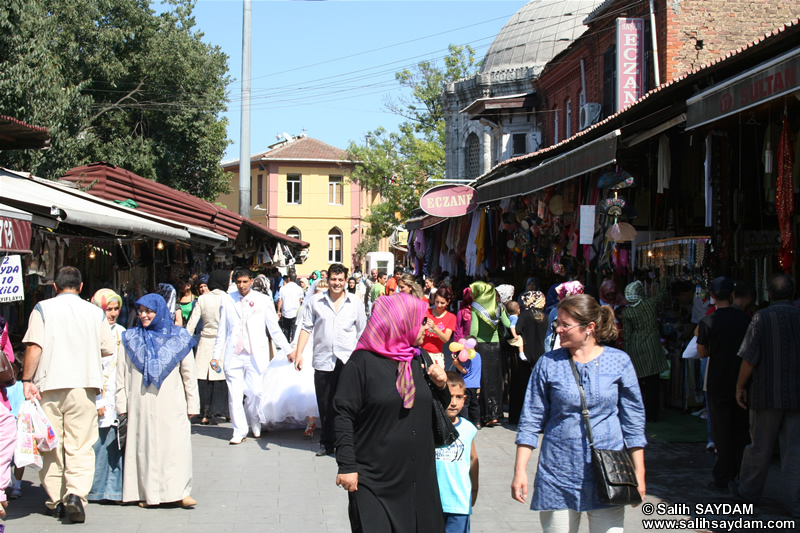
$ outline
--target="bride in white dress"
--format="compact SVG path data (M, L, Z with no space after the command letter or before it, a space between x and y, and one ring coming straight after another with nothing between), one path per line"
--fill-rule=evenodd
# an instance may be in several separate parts
M262 424L267 430L305 427L304 437L311 438L319 418L314 381L314 368L310 365L306 365L298 372L284 354L272 359L264 375L261 409ZM325 280L319 280L309 291L297 316L297 325L291 347L296 347L301 328L302 318L307 311L311 294L328 289ZM308 343L304 349L303 356L305 360L312 361L312 343Z

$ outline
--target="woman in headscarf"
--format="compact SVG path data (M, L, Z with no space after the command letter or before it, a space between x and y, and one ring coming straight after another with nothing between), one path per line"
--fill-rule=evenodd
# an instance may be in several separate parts
M191 507L197 503L191 496L192 482L192 458L190 417L198 415L199 409L195 364L188 355L196 343L186 330L173 324L165 301L160 295L151 293L137 299L139 321L137 326L123 333L123 344L127 357L118 363L116 409L120 415L127 414L128 434L125 450L122 499L126 502L138 501L141 507L153 506L168 502L174 502L184 507Z
M599 290L600 302L601 305L607 305L615 309L621 305L625 305L625 300L619 292L616 283L611 279L607 279L602 282Z
M94 294L91 303L103 309L116 341L116 351L113 355L102 357L103 388L96 398L98 417L99 439L94 445L95 459L95 467L93 485L87 497L88 501L122 501L122 474L123 470L122 451L119 447L118 434L118 423L115 396L117 388L116 384L117 372L120 357L122 334L127 330L117 323L122 303L122 297L110 289L101 289Z
M9 493L20 490L20 486L17 482L12 486L11 470L10 466L14 453L16 441L16 425L15 418L11 411L11 405L6 387L0 386L0 487L9 487ZM8 359L10 363L14 364L15 360L12 346L8 334L8 325L4 316L0 315L0 349ZM6 518L7 496L5 490L0 490L0 518ZM23 385L19 383L19 388Z
M472 295L470 335L474 336L477 340L476 351L481 354L482 359L481 378L481 421L483 426L490 427L498 424L503 415L502 405L503 385L503 371L501 358L499 326L501 322L505 329L510 328L510 322L503 306L498 303L497 292L491 284L481 281L475 281L470 286Z
M200 423L206 425L214 422L213 417L218 416L228 417L228 391L222 362L213 358L213 349L216 338L222 298L227 297L227 290L230 272L226 270L214 270L208 277L207 281L209 292L199 297L190 317L187 326L188 333L193 334L199 322L203 322L195 357L196 371L200 401Z
M470 334L471 322L471 307L473 300L471 289L467 287L463 289L459 310L456 312L456 322L455 339L467 338Z
M568 296L580 294L584 294L584 286L578 281L568 281L555 286L551 290L555 296L555 304L550 308L550 293L547 297L545 307L545 311L548 315L547 325L552 325L556 319L557 315L557 305ZM555 328L551 326L545 338L544 351L547 352L560 347L560 338L555 332Z
M662 281L659 293L653 297L647 297L644 285L638 279L625 287L625 298L628 303L622 318L623 325L624 347L632 361L642 390L647 422L657 422L660 403L659 392L660 384L659 375L669 368L661 342L657 318L659 305L667 296L667 283Z
M430 363L426 353L418 348L425 335L425 303L410 295L400 293L375 300L370 318L356 348L343 370L334 400L336 436L336 459L339 466L337 484L349 492L349 514L352 530L373 533L444 532L444 521L436 474L432 417L433 401L439 401L448 406L450 397L444 369ZM429 375L434 387L440 389L435 396L425 377L420 358L424 356L429 366Z
M518 423L530 374L533 367L544 352L544 341L550 325L544 312L546 299L544 293L537 291L527 291L522 298L524 309L520 314L516 327L516 331L523 341L524 360L520 357L515 357L510 360L509 422L513 424Z

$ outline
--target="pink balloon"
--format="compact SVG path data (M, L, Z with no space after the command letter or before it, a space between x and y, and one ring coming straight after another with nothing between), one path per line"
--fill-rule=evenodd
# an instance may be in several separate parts
M457 342L463 346L468 342L467 339L463 338L462 338L457 341Z
M462 349L464 350L461 350L458 356L459 361L462 363L466 362L469 358L469 354L467 349Z

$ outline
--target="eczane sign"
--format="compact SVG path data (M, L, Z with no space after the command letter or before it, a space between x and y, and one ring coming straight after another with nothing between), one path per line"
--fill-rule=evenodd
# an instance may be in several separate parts
M644 20L637 18L618 18L616 22L617 36L617 103L616 110L618 111L632 104L642 97L643 93L644 73L643 63L644 59Z
M468 186L460 185L446 184L431 188L424 193L420 199L420 207L429 215L440 217L459 217L474 211L477 207L477 203L474 189Z

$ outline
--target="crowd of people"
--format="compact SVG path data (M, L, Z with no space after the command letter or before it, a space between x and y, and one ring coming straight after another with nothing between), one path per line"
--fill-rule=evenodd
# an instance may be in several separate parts
M124 295L102 288L87 302L81 298L81 273L73 267L62 267L55 276L56 297L38 303L29 319L24 356L11 350L3 322L2 349L19 367L19 384L0 390L0 489L0 510L6 507L6 497L20 497L20 472L11 468L15 436L14 414L23 400L37 399L59 439L56 449L42 453L41 480L50 514L83 523L88 501L134 502L144 508L168 503L193 508L191 426L231 422L230 446L274 428L301 428L308 439L319 429L319 456L335 455L338 466L337 484L349 493L349 516L353 532L468 531L479 485L477 431L499 425L516 425L516 453L510 497L522 503L528 500L528 463L535 447L541 446L530 504L547 532L575 531L585 511L592 531L623 531L624 506L604 504L598 495L589 438L597 448L629 451L640 496L645 498L645 422L658 420L659 376L667 366L656 316L671 287L664 279L648 292L641 280L619 289L611 278L597 288L572 280L527 279L519 292L499 280L459 278L446 274L422 279L398 268L389 273L350 274L343 265L333 264L304 278L276 271L217 270L173 283L161 283L155 293ZM751 316L744 285L719 277L708 287L716 307L696 320L697 355L707 361L708 417L717 452L711 483L743 503L759 501L774 446L780 444L787 510L800 517L800 307L792 303L795 287L792 277L779 274L769 283L770 305ZM436 444L442 415L456 428L457 440Z

